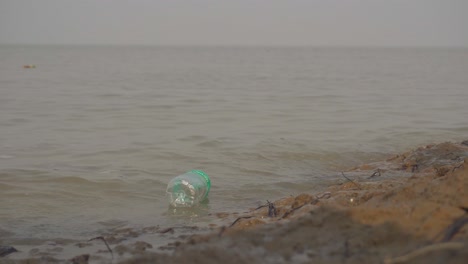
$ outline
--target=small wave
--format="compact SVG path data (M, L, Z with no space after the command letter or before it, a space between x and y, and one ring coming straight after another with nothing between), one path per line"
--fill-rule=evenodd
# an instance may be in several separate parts
M244 175L245 174L251 175L256 177L260 176L264 176L274 178L278 178L282 176L282 175L275 173L271 171L260 170L256 169L240 168L240 173L241 171Z
M22 118L11 118L13 119L10 119L7 121L13 123L11 124L26 123L31 121L30 119Z
M180 138L177 140L183 141L187 141L191 142L196 141L201 141L206 139L206 136L197 135L193 135L191 136Z
M137 148L129 147L128 148L124 148L115 150L104 150L98 151L91 153L77 154L76 157L88 157L92 156L111 155L126 155L130 154L139 153L141 152L141 148Z
M197 144L197 146L202 147L211 147L209 148L219 147L223 145L223 142L219 140L208 140L210 141L205 141L201 143Z
M0 182L0 192L9 191L10 191L20 188L12 184L9 184ZM1 194L0 196L1 198Z
M465 123L464 125L457 126L453 128L448 128L447 130L454 132L468 132L468 125L467 127Z
M177 107L176 105L170 105L166 104L160 105L154 104L156 105L143 105L138 107L138 108L146 110L151 110L168 109L173 109Z
M63 184L67 184L74 185L74 184L83 186L84 185L92 185L97 184L97 183L78 176L64 176L62 177L55 177L51 179L55 184L59 183Z
M20 180L25 179L31 177L37 177L44 176L49 174L49 172L40 170L28 169L5 169L0 171L0 180L5 179L10 179L14 181L16 180Z
M106 93L104 94L100 94L96 95L96 97L107 98L118 97L122 97L123 95L124 94L110 93Z

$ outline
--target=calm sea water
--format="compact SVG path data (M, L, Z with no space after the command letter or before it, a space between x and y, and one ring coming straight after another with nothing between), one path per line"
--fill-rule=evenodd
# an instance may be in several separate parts
M9 244L21 239L88 238L118 226L143 226L209 223L211 212L238 211L285 196L320 190L339 175L340 170L428 143L468 139L468 49L420 48L178 47L114 47L0 46L0 243ZM192 169L201 169L211 176L213 185L209 203L197 211L179 215L168 209L165 193L166 184L172 177ZM36 64L36 69L23 69L24 64Z

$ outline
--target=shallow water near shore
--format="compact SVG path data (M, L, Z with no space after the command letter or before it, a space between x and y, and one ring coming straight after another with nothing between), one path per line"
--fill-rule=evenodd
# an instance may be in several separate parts
M211 213L243 210L280 197L321 190L341 177L339 171L364 163L375 161L420 145L448 140L461 141L468 135L468 75L468 49L426 48L186 47L126 47L0 46L0 242L4 244L26 243L39 244L55 239L88 239L117 228L155 226L206 226L213 221ZM193 210L168 210L165 194L166 184L171 178L192 169L203 169L211 178L213 183L208 203ZM35 69L23 69L24 64L36 64Z

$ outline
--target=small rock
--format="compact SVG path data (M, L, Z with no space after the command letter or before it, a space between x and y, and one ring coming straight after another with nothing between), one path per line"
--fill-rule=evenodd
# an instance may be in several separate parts
M216 216L219 218L223 219L229 216L229 213L223 212L218 212L220 213L216 213Z
M0 246L0 257L3 257L15 252L17 252L19 251L14 248L15 247L8 246Z
M134 247L134 251L137 251L135 252L140 253L144 251L148 248L153 248L152 245L146 242L142 241L137 241L136 243L135 241Z
M84 254L82 255L76 256L70 260L72 264L88 264L89 259L90 255L88 254Z
M116 252L121 256L125 253L130 251L129 247L128 247L124 245L119 245L115 247L114 250Z

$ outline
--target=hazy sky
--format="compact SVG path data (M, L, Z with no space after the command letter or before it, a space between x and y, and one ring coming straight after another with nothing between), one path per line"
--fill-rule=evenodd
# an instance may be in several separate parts
M0 0L0 43L80 44L131 44L226 45L343 45L414 46L468 46L468 0Z

